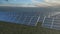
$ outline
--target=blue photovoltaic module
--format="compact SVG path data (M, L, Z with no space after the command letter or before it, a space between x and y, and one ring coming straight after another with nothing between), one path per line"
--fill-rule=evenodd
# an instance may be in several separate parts
M8 12L10 11L4 12L5 11L1 12L0 13L0 21L13 22L11 23L23 24L32 26L36 26L38 21L39 21L40 17L36 12Z
M44 17L42 25L42 27L49 28L53 29L60 30L60 15L58 15L53 17L47 18L49 17Z

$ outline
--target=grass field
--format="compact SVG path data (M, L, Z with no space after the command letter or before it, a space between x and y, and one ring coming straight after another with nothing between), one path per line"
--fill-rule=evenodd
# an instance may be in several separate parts
M4 22L0 21L0 34L60 34L60 30L56 30L45 28L41 27L41 23L38 23L38 25L34 27L33 26L29 26L17 24L7 23L9 22Z

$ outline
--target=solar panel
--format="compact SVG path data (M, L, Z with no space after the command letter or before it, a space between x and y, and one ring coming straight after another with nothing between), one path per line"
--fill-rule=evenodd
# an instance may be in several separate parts
M51 18L47 18L45 16L42 24L43 27L51 28L52 22L53 19Z
M58 15L56 19L56 17L47 18L49 17L44 17L42 25L42 27L49 28L53 29L60 30L60 17Z
M22 24L33 26L36 26L38 21L39 21L40 17L40 15L35 12L0 12L0 17L1 15L0 20L0 21L4 21L13 23Z

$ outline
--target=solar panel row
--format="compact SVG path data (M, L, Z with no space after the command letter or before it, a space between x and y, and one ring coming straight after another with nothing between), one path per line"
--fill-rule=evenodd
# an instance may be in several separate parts
M43 27L54 29L60 30L60 16L59 19L57 15L57 18L55 17L50 18L44 17L43 21L42 26Z
M39 15L35 13L34 15L31 11L31 14L30 12L28 13L24 12L26 13L21 12L23 13L19 12L0 12L0 17L1 15L0 20L0 21L4 21L14 23L23 24L32 26L36 26L38 21L39 21L40 17Z

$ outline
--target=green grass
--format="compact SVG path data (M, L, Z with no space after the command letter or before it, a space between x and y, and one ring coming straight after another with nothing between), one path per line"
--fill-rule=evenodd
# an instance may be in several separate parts
M17 24L7 23L9 22L4 22L0 21L0 34L60 34L60 30L56 30L45 28L41 27L41 23L38 23L37 26L33 27L35 26L29 26Z

